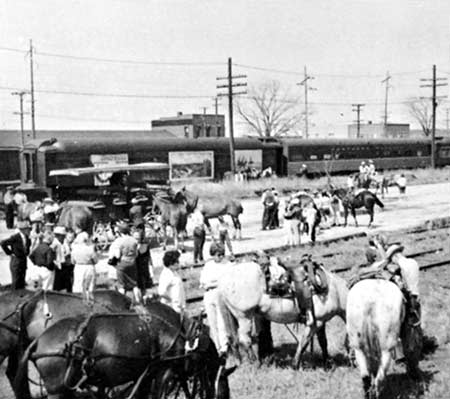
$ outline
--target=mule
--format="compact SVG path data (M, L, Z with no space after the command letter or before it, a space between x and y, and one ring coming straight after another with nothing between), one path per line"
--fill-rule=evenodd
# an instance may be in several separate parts
M41 334L47 327L64 318L80 314L88 314L92 312L113 312L129 310L132 300L116 291L104 290L95 291L93 304L89 305L82 299L81 295L63 293L51 291L34 291L21 290L17 291L8 291L0 296L0 364L8 357L8 364L6 375L11 383L16 373L18 360L26 345Z
M234 229L234 234L238 239L242 239L242 226L239 217L243 212L243 208L242 204L239 200L228 197L227 195L219 196L215 198L199 198L196 194L189 190L184 190L184 195L189 206L193 209L198 208L204 217L205 224L211 233L211 227L208 219L216 218L220 216L228 215L231 217Z
M272 297L266 293L266 280L259 264L252 262L244 262L232 266L228 272L222 275L219 281L219 306L224 319L227 333L230 336L233 350L240 346L244 349L251 359L256 359L251 346L253 338L252 331L252 325L255 317L260 316L277 323L286 324L298 323L300 319L300 311L295 298ZM326 293L313 295L313 303L316 323L305 327L303 335L298 341L298 345L292 364L296 368L300 367L301 357L314 334L317 333L324 361L328 359L327 343L325 326L326 322L335 316L339 316L345 322L346 316L347 284L343 279L332 273L325 271L325 275L328 280L329 288ZM297 278L298 270L292 268L293 279Z
M207 399L218 398L229 399L228 375L231 370L225 371L212 340L200 325L181 319L179 314L169 307L160 303L153 303L146 306L140 313L100 314L90 316L64 319L49 328L35 341L29 346L21 361L15 384L19 399L26 397L20 388L25 385L28 377L28 360L33 361L44 383L50 399L71 398L77 388L91 391L95 387L97 398L106 398L113 389L123 397L148 398L162 398L182 392L189 398L201 397Z
M347 226L348 215L350 210L352 215L355 222L355 226L359 226L356 217L356 209L363 207L366 209L370 217L368 227L370 227L374 220L374 206L377 205L383 209L384 205L378 197L373 193L367 190L364 190L356 194L350 191L347 191L343 189L337 189L332 193L341 199L344 210L344 226Z
M365 399L378 398L389 366L392 359L392 354L398 343L405 314L404 298L399 287L390 281L379 279L367 279L357 283L350 289L347 301L347 330L350 347L354 350L356 360L362 379ZM411 369L417 370L417 364L409 362Z

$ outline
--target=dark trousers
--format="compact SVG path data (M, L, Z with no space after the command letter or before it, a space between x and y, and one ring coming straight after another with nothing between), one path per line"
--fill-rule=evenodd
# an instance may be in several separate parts
M27 258L18 258L11 254L10 266L11 278L12 280L11 287L13 290L24 289L25 287L25 279L27 264Z
M6 213L5 217L6 221L6 225L7 229L13 229L14 225L14 205L12 201L11 203L7 204L6 207Z
M275 228L275 216L276 218L275 212L277 211L277 207L274 203L273 205L266 205L264 206L264 210L262 224L262 229L271 228Z
M194 250L194 263L196 263L199 259L199 261L203 261L203 247L205 242L205 238L206 234L204 230L197 229L193 236Z
M55 275L53 289L56 291L66 290L66 292L72 292L73 280L73 275L74 265L70 264L63 264L61 269L55 267Z

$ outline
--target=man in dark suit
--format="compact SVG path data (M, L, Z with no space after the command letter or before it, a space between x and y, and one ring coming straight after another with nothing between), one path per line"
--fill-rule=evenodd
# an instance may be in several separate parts
M0 245L5 253L10 256L10 268L12 280L12 289L21 289L25 288L25 277L27 266L27 258L30 252L31 241L29 237L31 227L28 221L18 221L17 226L18 232L12 235L8 238L0 242Z

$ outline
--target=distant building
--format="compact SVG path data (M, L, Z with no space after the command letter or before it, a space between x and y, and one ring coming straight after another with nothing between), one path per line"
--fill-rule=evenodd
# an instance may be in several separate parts
M178 113L178 115L174 117L166 117L151 121L152 131L165 130L178 137L183 138L216 137L224 137L225 127L225 119L224 115L208 114L186 114Z
M366 139L381 138L406 138L410 137L410 124L402 124L388 123L387 125L381 124L374 124L370 122L366 124L360 124L359 137L358 134L357 124L353 124L348 126L348 138L362 138Z

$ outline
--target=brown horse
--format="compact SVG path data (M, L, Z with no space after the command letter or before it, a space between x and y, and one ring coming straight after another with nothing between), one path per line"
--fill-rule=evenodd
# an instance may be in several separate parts
M79 295L48 291L36 291L18 290L6 292L0 296L0 365L8 356L8 366L6 372L8 379L12 382L15 376L17 368L17 363L26 345L44 332L47 327L64 318L72 316L94 312L113 312L129 310L132 301L127 297L115 291L105 290L96 291L94 295L94 303L90 306Z
M187 203L186 199L182 191L177 192L175 195L171 195L164 191L158 191L152 195L153 203L159 210L161 214L161 220L163 236L163 247L165 250L167 243L167 226L170 226L173 232L174 244L178 250L179 244L178 240L180 236L182 242L181 246L184 250L184 236L186 228L188 215L191 209Z
M94 220L92 212L87 206L80 204L81 205L66 203L62 203L57 222L57 224L63 226L76 232L77 234L82 231L85 231L92 235L93 232Z
M338 189L331 193L341 199L344 210L344 219L345 217L344 226L348 225L347 224L349 209L355 221L355 226L359 226L356 217L356 209L363 207L365 207L370 217L368 228L372 225L374 218L374 208L375 204L384 209L384 205L379 198L375 194L368 190L364 190L356 194L354 192L343 189Z
M243 213L243 207L240 201L229 197L225 195L214 198L199 198L196 194L189 190L184 189L183 193L186 199L188 206L193 210L198 207L204 218L205 224L211 232L211 229L209 219L225 215L229 215L231 217L236 234L239 239L243 237L241 231L242 227L238 216Z

